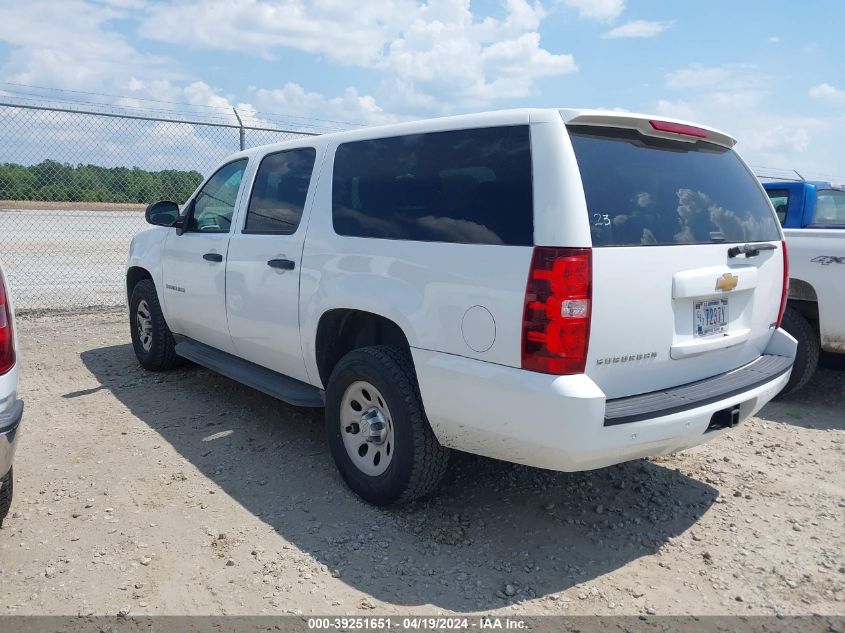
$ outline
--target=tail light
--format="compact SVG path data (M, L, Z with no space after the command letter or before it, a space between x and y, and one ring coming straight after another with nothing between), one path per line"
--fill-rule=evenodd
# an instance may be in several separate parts
M588 347L591 312L591 249L585 248L535 247L526 289L524 309L522 341L522 369L552 374L575 374L584 372Z
M11 308L6 290L4 277L0 271L0 376L6 373L14 366L15 362L14 333L13 333Z
M782 241L783 273L782 293L778 316L776 323L776 327L780 328L787 303L789 282L789 274L788 255L786 242Z

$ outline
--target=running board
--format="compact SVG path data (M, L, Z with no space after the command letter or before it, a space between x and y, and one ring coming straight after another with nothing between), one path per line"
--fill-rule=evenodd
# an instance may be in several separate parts
M304 407L324 407L324 392L316 387L232 355L186 337L176 336L175 353L185 358L231 379L239 382L292 405Z

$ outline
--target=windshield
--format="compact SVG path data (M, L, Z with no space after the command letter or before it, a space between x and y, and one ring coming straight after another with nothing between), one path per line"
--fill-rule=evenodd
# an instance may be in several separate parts
M732 150L700 140L694 143L646 137L634 130L580 126L570 126L569 130L584 186L593 242L594 246L672 245L723 242L748 242L780 240L777 221L764 194L753 176Z

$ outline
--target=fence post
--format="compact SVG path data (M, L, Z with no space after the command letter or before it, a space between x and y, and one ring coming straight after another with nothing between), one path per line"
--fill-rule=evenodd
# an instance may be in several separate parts
M240 149L242 152L245 148L245 132L241 118L235 107L232 107L233 111L237 119L239 126L239 141Z

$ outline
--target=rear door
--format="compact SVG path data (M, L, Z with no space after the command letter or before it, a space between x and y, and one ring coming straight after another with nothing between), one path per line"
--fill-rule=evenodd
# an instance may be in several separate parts
M308 147L286 150L265 156L257 169L243 224L230 241L226 274L226 292L229 329L237 355L257 364L300 380L308 381L301 345L298 312L299 280L306 223L303 219L316 157L316 149Z
M697 137L657 138L633 129L569 125L569 131L584 186L593 244L593 296L590 343L586 372L610 398L642 393L696 381L739 367L757 358L770 340L780 306L783 277L783 258L780 230L768 198L752 173L731 149ZM752 253L736 253L738 247Z

